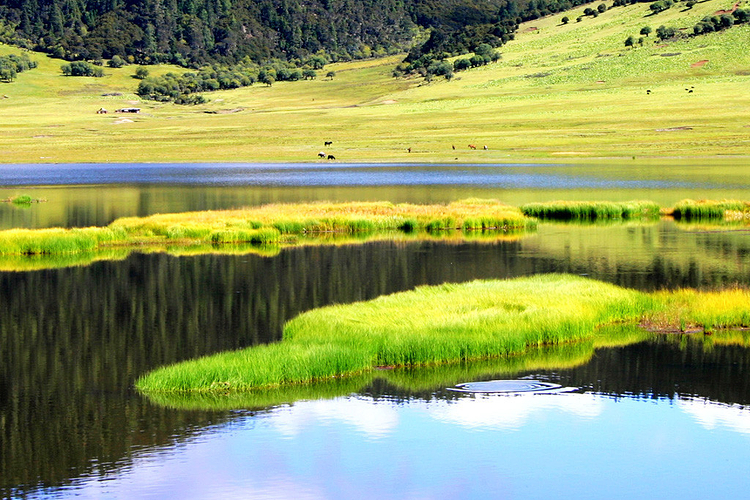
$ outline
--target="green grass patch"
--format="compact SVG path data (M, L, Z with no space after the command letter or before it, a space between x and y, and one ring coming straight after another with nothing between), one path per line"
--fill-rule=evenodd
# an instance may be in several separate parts
M277 204L239 210L192 212L179 214L160 214L142 218L132 217L117 219L105 228L18 230L0 231L0 255L17 254L46 254L66 252L89 251L115 244L120 246L150 244L190 245L251 243L259 245L290 243L290 236L303 236L332 232L365 237L373 233L400 231L462 229L466 220L492 220L495 231L503 234L534 229L537 222L523 215L519 209L501 203L496 200L468 200L442 205L393 204L388 202Z
M303 383L366 372L380 366L401 366L412 367L483 359L525 352L529 349L578 341L594 337L598 326L619 321L637 322L651 302L646 295L607 284L574 276L544 275L507 281L486 281L425 287L356 304L328 307L308 312L288 322L284 329L283 342L203 358L156 370L138 381L138 388L147 391L191 391L240 390Z
M597 201L592 202L582 201L555 201L544 203L531 203L523 205L519 208L525 215L547 220L580 221L594 221L612 219L630 219L659 218L660 208L658 204L648 201L615 202Z
M679 202L674 206L671 212L672 216L677 220L691 221L696 220L727 220L731 221L746 220L750 218L750 202L735 200L695 200L687 199Z
M644 331L634 329L639 324L658 331L685 331L689 328L715 329L750 325L750 291L743 289L703 292L688 290L647 294L584 278L564 275L539 275L533 277L502 281L475 281L470 283L420 287L414 290L354 304L330 306L305 313L285 324L282 342L202 358L155 370L138 380L137 387L146 393L240 391L289 386L371 372L378 367L411 367L432 366L533 353L536 349L595 339L614 324L629 326L628 333L614 340L614 346L643 339ZM607 345L608 339L598 345Z

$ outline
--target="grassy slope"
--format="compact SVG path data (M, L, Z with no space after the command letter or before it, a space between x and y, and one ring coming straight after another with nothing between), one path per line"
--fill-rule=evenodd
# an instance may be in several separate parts
M336 79L286 83L208 94L209 104L193 107L143 102L132 94L138 82L130 77L136 68L106 69L105 79L60 77L59 62L35 53L40 68L20 75L16 83L1 85L0 113L7 118L1 121L3 162L126 161L314 161L325 139L335 141L328 152L345 161L507 161L511 159L603 157L745 155L748 150L750 59L750 26L738 26L726 31L659 46L649 37L644 47L625 49L623 40L647 25L691 28L701 17L731 6L730 0L708 0L685 12L678 6L652 17L647 4L619 7L577 23L582 7L567 13L573 20L568 26L558 23L564 13L522 25L516 40L503 47L503 59L495 65L460 73L451 83L440 80L421 87L416 80L394 79L389 75L398 58L329 65L337 74ZM145 108L140 116L125 116L135 122L116 124L117 116L94 114L99 107L112 108L131 105ZM244 108L232 114L208 114L203 112ZM102 97L105 92L124 92L122 97ZM691 68L691 64L701 60L710 61L701 68ZM150 68L152 75L176 68ZM18 50L0 45L0 55ZM479 151L467 151L468 143L480 145ZM676 127L689 127L693 130L657 131ZM694 85L693 94L684 90Z

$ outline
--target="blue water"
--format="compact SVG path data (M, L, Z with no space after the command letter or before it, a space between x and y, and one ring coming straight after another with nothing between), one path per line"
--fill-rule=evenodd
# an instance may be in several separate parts
M0 186L108 185L112 184L129 185L149 184L225 186L472 186L512 188L559 189L605 189L738 188L720 179L692 181L639 178L615 178L603 175L607 171L593 166L575 166L547 164L513 164L491 165L451 164L228 164L157 164L124 163L120 164L46 164L0 165Z
M671 400L616 399L594 393L547 395L463 397L453 400L381 400L360 396L305 402L273 409L264 414L239 416L228 424L205 430L201 436L159 453L143 453L116 475L80 478L54 496L84 498L168 498L355 499L413 498L424 499L547 499L556 498L599 499L672 498L676 499L743 498L750 480L744 473L750 460L750 409L698 400Z

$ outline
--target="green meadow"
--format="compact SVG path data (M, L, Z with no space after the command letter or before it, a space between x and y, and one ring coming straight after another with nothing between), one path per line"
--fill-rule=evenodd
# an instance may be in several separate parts
M9 118L0 123L3 145L2 162L316 161L321 149L342 161L502 162L510 159L567 161L591 158L637 159L682 157L742 157L747 156L750 96L745 90L750 82L750 25L738 25L724 31L660 43L652 32L641 46L625 47L624 40L645 26L685 28L687 34L703 17L733 6L730 0L711 0L697 3L689 11L680 3L654 16L646 3L614 8L576 23L584 7L521 25L515 39L501 48L502 58L497 63L457 73L451 81L394 78L391 71L403 56L330 64L321 74L334 70L336 77L296 82L285 82L206 94L207 105L189 106L143 101L134 94L138 81L132 77L137 67L105 68L104 78L64 77L59 69L62 61L31 53L39 67L20 74L14 83L0 83L0 113ZM174 66L148 67L151 75L185 71ZM135 106L143 108L140 114L113 114L114 109ZM17 48L0 45L0 55L20 52ZM110 110L107 115L95 114L100 107ZM566 14L571 20L567 25L560 22ZM333 141L333 145L323 149L323 141Z
M597 281L570 275L537 275L525 278L427 286L359 303L330 306L306 312L285 324L282 342L195 359L158 369L137 380L137 388L148 393L177 392L203 392L228 393L288 386L357 375L381 368L430 366L528 354L541 347L554 346L595 339L600 329L614 324L639 325L653 331L712 331L723 328L750 326L750 291L742 289L702 292L691 290L646 294Z

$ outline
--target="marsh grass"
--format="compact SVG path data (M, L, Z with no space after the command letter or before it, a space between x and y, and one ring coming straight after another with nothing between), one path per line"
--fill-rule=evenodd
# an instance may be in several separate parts
M607 323L625 321L635 322L649 306L650 298L637 292L578 277L554 275L545 275L507 281L482 281L426 287L347 306L332 306L308 312L288 322L284 329L283 342L207 357L156 370L138 381L138 388L147 391L206 391L247 390L259 387L280 386L368 372L379 366L425 366L521 354L529 349L584 340L594 337L597 327Z
M600 201L556 201L543 203L531 203L520 206L520 210L528 216L546 220L555 220L570 221L574 220L587 221L594 221L614 219L651 219L658 218L660 214L660 206L654 202L646 201L612 202Z
M688 289L683 289L675 291L660 291L654 293L654 299L659 306L644 318L644 324L656 330L681 332L699 330L711 332L721 329L736 327L750 327L750 290L746 288L733 288L719 291L707 291Z
M716 220L741 221L750 219L750 202L737 200L697 200L687 199L679 202L672 208L671 215L677 220L691 221L698 220Z
M86 251L113 245L153 245L164 243L189 245L250 243L260 245L278 245L291 242L290 237L318 235L326 233L338 233L365 237L380 232L430 232L478 227L503 234L534 229L537 222L523 215L519 209L503 204L496 200L480 200L472 199L441 205L394 204L386 202L276 204L238 210L194 212L175 214L160 214L147 217L129 217L117 219L105 228L18 230L0 231L0 254L47 254Z
M202 358L159 369L139 379L137 387L145 392L227 392L286 386L367 373L379 367L427 367L478 360L542 354L539 350L579 341L579 347L563 351L573 359L582 359L596 347L623 345L641 340L649 335L638 324L660 331L687 331L696 326L708 332L721 328L750 326L750 291L740 288L717 291L684 290L646 294L579 277L560 275L539 275L533 277L502 281L475 281L470 283L420 287L414 290L349 305L335 305L307 312L286 323L282 342Z

